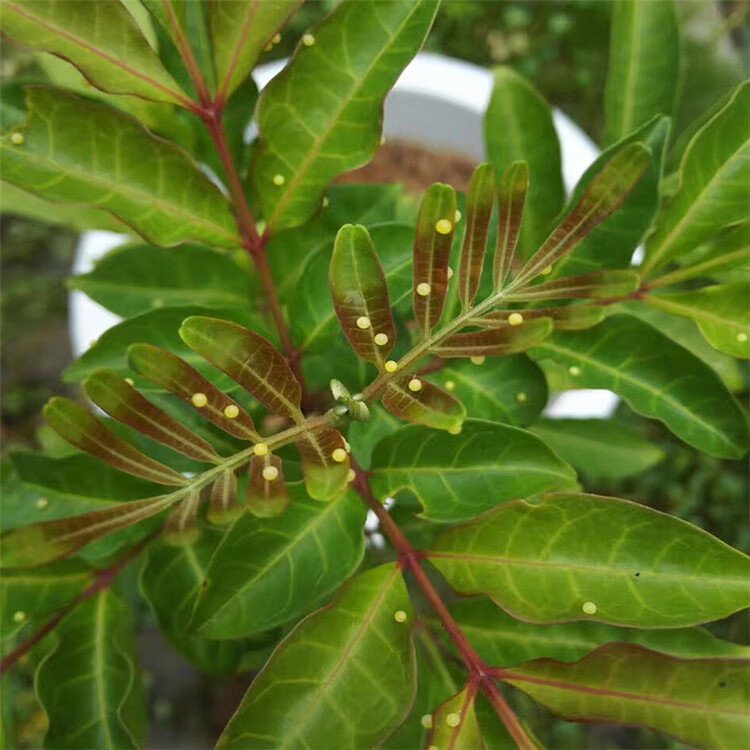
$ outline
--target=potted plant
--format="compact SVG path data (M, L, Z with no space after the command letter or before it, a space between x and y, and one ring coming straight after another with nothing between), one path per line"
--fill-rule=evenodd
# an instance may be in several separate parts
M220 747L539 747L519 693L570 721L622 722L650 727L697 746L736 748L746 734L747 649L697 628L748 607L748 556L687 521L623 499L587 494L577 475L597 463L658 461L643 439L608 421L573 424L540 420L549 388L609 388L646 419L658 420L697 452L737 459L747 451L747 418L701 346L734 358L749 357L747 283L734 271L747 265L747 83L735 89L682 139L669 139L679 68L679 30L673 2L621 2L614 13L606 115L608 143L566 200L552 112L536 91L511 69L497 69L485 121L487 161L476 166L465 196L443 182L430 186L412 213L391 186L329 185L335 177L367 162L379 147L384 99L429 33L437 1L343 2L303 35L293 56L257 99L250 73L298 5L296 1L203 3L143 2L151 17L120 3L5 1L2 23L7 36L70 62L65 86L11 85L4 94L10 110L0 142L8 198L32 211L63 210L74 225L126 231L141 237L109 254L74 285L121 318L65 372L106 417L68 398L54 398L44 410L48 423L71 447L18 455L2 513L3 675L27 655L37 660L36 692L49 721L48 747L142 746L146 716L134 637L134 600L146 600L167 639L182 656L209 673L259 670L218 741ZM367 512L376 515L385 546L364 544ZM122 586L132 566L138 566L138 595ZM645 260L633 270L630 257L645 238ZM253 111L258 137L248 145L243 137ZM684 318L697 323L686 332L673 324ZM664 176L669 146L676 170Z

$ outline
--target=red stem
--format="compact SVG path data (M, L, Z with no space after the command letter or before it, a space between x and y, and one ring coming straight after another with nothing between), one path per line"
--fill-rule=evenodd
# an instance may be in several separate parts
M110 587L121 570L139 555L147 545L157 537L161 529L157 529L136 545L128 550L124 555L108 567L97 571L93 582L72 602L56 614L38 630L0 661L0 678L49 633L71 612L82 603L102 591Z
M535 750L535 745L526 732L513 710L505 699L494 681L493 668L486 665L473 648L448 610L420 563L420 552L413 548L391 516L374 495L368 481L367 473L363 472L353 463L356 474L356 478L352 485L378 518L382 529L393 545L398 554L400 565L410 571L423 594L436 612L441 622L469 671L470 681L476 681L488 697L500 718L518 746L522 750Z

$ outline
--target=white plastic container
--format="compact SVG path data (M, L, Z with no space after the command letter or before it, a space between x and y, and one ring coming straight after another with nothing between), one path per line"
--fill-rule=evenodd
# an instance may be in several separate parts
M385 102L384 132L385 138L416 143L437 151L443 150L463 155L478 162L485 158L483 131L484 115L492 92L493 76L490 71L475 65L430 53L420 53L404 71ZM560 111L554 110L554 122L560 142L564 182L569 193L599 152L594 143L574 122ZM105 331L117 323L120 319L81 293L72 290L69 301L69 324L74 356L79 356ZM546 415L556 417L608 417L619 400L609 391L568 391L556 397L547 409ZM89 272L96 261L112 249L126 241L125 235L92 230L81 235L72 270L74 275ZM285 61L277 61L260 67L253 73L259 88L263 88L284 66Z

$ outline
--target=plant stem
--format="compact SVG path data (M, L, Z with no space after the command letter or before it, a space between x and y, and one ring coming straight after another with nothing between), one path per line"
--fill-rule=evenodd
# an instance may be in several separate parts
M414 549L388 512L373 494L366 474L353 462L356 478L352 485L365 502L379 519L381 527L393 545L398 555L401 566L409 570L423 594L437 614L442 624L469 671L470 679L476 681L488 697L500 718L518 746L523 750L534 750L535 745L524 729L515 713L505 699L494 681L492 668L487 666L473 648L445 605L420 563L421 552Z
M56 614L38 630L0 661L0 679L18 661L57 626L64 618L78 606L98 593L110 587L121 570L137 557L160 533L160 529L157 529L137 544L129 549L125 554L111 565L96 572L94 580L76 599Z

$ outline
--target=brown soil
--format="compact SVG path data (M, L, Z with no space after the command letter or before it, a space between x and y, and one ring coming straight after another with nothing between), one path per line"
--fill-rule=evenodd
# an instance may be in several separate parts
M340 183L362 182L380 184L402 183L409 192L420 193L437 181L451 185L458 190L466 191L472 173L476 165L472 160L462 155L446 152L437 153L406 142L392 141L382 145L373 160L365 166L341 176L335 182Z

